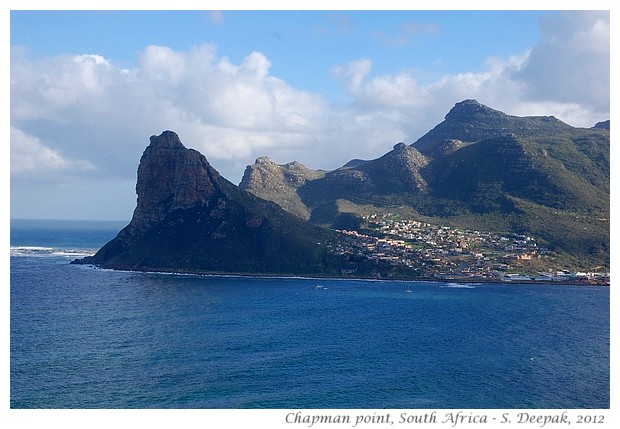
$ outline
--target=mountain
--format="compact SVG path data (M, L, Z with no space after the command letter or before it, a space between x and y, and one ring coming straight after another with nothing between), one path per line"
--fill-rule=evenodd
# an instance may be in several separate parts
M333 273L338 268L330 262L330 247L337 239L334 232L312 225L285 211L272 202L261 199L237 187L222 177L199 152L185 147L173 131L165 131L159 136L152 137L140 160L136 187L137 205L130 223L112 240L101 248L94 256L74 261L83 264L93 264L106 268L129 270L219 273L288 274L324 275Z
M596 123L594 127L592 128L596 128L610 130L610 120L605 120L607 121L603 121Z
M423 155L416 149L401 142L394 146L393 150L375 160L364 162L349 162L345 166L326 174L322 179L309 182L299 189L306 200L317 199L318 195L312 196L313 192L326 192L330 195L343 195L350 194L360 198L369 198L377 194L389 194L403 192L424 192L428 186L421 173L422 169L429 163L428 158ZM318 183L322 185L317 188Z
M362 214L391 212L426 220L434 223L481 230L532 234L548 247L564 255L574 264L609 266L610 146L609 122L603 122L592 128L575 128L551 116L520 117L508 115L472 100L465 100L455 104L443 121L411 145L400 143L382 157L369 161L353 160L340 168L306 180L295 188L293 197L298 211L302 201L312 222L338 228L360 228ZM259 181L245 187L258 195L269 198L268 186L261 187ZM278 204L287 207L286 195L280 193ZM269 178L264 178L262 183L270 183Z
M464 142L475 142L505 134L514 134L521 138L527 138L539 136L548 136L573 130L571 126L552 116L538 116L520 117L508 115L484 105L474 100L469 99L455 104L446 116L444 121L439 124L415 142L413 146L423 153L431 155L436 154L440 146L448 140L456 140Z
M245 189L259 197L274 202L289 212L305 220L310 217L310 212L297 194L297 190L309 181L324 177L325 171L312 170L295 161L284 165L278 165L268 157L261 157L256 160L255 164L247 166L239 186L241 189Z

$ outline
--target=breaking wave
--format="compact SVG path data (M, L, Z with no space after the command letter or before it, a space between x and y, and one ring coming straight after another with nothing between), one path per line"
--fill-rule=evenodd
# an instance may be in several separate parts
M35 246L12 246L10 249L10 256L27 257L45 257L54 256L79 257L90 256L97 252L96 250L88 249L73 249L59 248Z
M473 284L453 283L449 283L441 286L443 288L454 288L473 289L477 287L477 286Z

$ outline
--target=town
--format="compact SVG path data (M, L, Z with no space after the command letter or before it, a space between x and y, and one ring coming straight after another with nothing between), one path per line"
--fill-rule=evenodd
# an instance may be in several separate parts
M541 247L533 237L520 234L503 234L441 226L410 219L402 219L390 213L367 215L363 219L368 227L361 232L352 230L339 231L347 237L333 251L338 255L347 256L350 260L367 262L374 266L373 276L397 275L417 278L456 281L548 282L609 285L610 275L607 271L596 270L574 272L557 266L555 252ZM341 269L341 275L353 275L357 271L355 267Z

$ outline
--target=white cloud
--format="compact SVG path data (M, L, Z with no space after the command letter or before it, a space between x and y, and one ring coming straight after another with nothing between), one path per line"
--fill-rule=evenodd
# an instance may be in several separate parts
M609 114L610 86L610 11L579 11L577 12L562 12L543 21L541 27L541 40L532 50L531 54L521 69L512 77L523 83L525 89L523 97L529 101L547 102L551 100L558 103L576 104L596 113Z
M22 178L28 181L34 178L38 178L43 174L48 182L58 175L77 175L85 172L89 172L96 169L92 163L86 160L74 160L66 158L57 151L49 148L42 144L39 138L27 134L17 128L11 127L10 134L10 154L11 158L10 167L12 176L18 178Z
M155 85L159 82L166 86L176 86L184 76L186 71L186 56L182 53L178 53L167 47L161 46L148 46L140 56L139 65L139 77L144 81ZM206 55L208 61L213 57L210 46L200 51Z
M349 93L354 97L357 108L369 112L400 112L404 121L400 125L409 137L415 139L438 123L454 103L471 97L494 108L516 115L553 115L573 126L589 127L602 120L609 119L610 110L609 49L609 12L562 12L547 19L543 24L539 43L523 53L504 58L488 58L485 71L447 75L436 81L426 85L419 85L413 75L407 72L370 78L373 62L368 59L350 62L345 66L334 68L334 74L344 80Z
M203 152L224 175L236 181L241 177L243 170L233 172L232 167L238 168L240 158L247 165L259 156L314 143L325 127L330 107L322 96L296 89L270 74L271 63L262 53L254 52L247 55L239 65L232 64L227 58L217 58L214 45L201 45L183 53L161 46L149 46L140 54L138 67L133 70L120 69L102 57L91 55L75 57L64 56L31 61L17 49L12 59L12 76L11 119L14 127L49 141L51 145L59 150L90 161L102 170L115 175L135 175L135 165L150 136L166 129L175 130L186 144Z
M360 59L362 60L349 62L344 66L335 66L332 71L334 75L346 82L350 91L356 95L358 94L363 80L366 78L372 67L372 61L369 59Z
M165 46L146 46L135 69L123 69L100 55L61 56L31 60L21 48L11 51L11 164L12 186L18 187L23 180L43 182L52 176L55 181L82 174L85 181L111 177L133 183L139 158L150 136L168 129L176 131L187 146L200 150L224 176L237 183L245 167L264 154L281 163L297 160L313 168L337 168L353 158L371 158L381 156L400 140L411 144L438 123L455 103L467 98L475 98L493 108L517 115L554 115L574 126L590 126L609 117L609 13L565 12L543 23L540 42L529 50L510 57L488 59L484 71L448 75L422 86L411 72L372 76L373 59L366 58L333 67L332 73L342 81L350 97L346 105L333 104L323 95L302 90L271 74L271 60L260 52L251 52L237 64L218 54L215 45L205 44L181 52Z

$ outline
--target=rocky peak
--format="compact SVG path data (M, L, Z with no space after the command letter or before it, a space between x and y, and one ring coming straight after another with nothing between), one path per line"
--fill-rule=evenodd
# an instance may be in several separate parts
M468 121L473 119L473 118L485 116L499 116L504 115L503 113L486 106L473 99L468 99L461 102L455 104L455 105L444 118L448 121Z
M246 167L239 187L248 191L261 198L274 202L292 214L305 219L309 218L309 212L297 194L297 190L307 182L324 176L326 172L313 170L296 161L291 162L281 166L267 157L259 157L254 164Z
M139 164L136 191L138 198L131 225L137 231L145 229L161 220L172 210L179 208L187 208L197 205L205 204L215 191L219 175L213 170L204 156L195 150L187 149L181 142L177 134L171 131L164 131L161 135L150 137L150 145L145 149Z
M302 164L297 161L293 161L286 164L285 165L286 168L289 169L310 170Z
M606 121L597 122L593 128L599 129L603 129L610 130L610 120L606 120Z
M138 196L137 206L130 224L92 256L73 261L80 264L95 264L105 268L128 270L207 273L290 274L322 274L335 272L338 265L331 266L332 262L324 258L337 236L333 232L313 226L284 211L275 204L256 197L230 183L218 173L199 152L184 147L175 133L168 131L152 137L140 160L136 189ZM271 164L264 159L261 164Z
M296 161L291 162L281 166L284 176L288 183L297 187L304 185L306 181L313 180L324 176L325 171L321 170L313 170L300 163Z
M243 177L239 185L240 188L252 191L259 188L270 188L277 187L277 183L282 182L283 175L280 167L272 160L269 157L263 156L256 159L255 163L246 167Z
M255 162L256 165L270 166L274 166L277 165L273 160L266 156L262 156L262 157L257 158Z
M403 160L405 162L412 168L419 168L425 166L428 162L427 158L420 152L416 148L407 145L401 142L395 145L392 151L388 152L383 158L389 159L391 161Z
M395 146L390 160L391 168L408 186L411 186L418 190L425 190L427 187L427 183L420 173L420 170L428 164L428 159L420 152L416 149L403 143L400 143Z
M154 135L150 137L150 147L155 148L185 148L181 142L179 136L173 131L168 130L163 132L158 136Z
M358 169L370 174L374 182L384 182L391 188L412 191L424 191L427 187L427 183L419 171L429 163L428 159L420 152L415 148L407 145L401 142L395 145L392 150L383 156L360 166Z
M316 179L324 176L325 172L310 169L297 161L293 161L283 165L278 164L266 156L257 158L254 164L246 167L242 180L239 186L254 193L260 194L260 191L268 190L275 191L290 187L296 188L303 185L306 181Z
M520 137L529 137L544 134L552 134L568 132L574 128L553 117L549 116L543 117L539 116L523 117L512 116L497 110L488 107L474 100L469 99L455 104L446 116L445 120L415 142L413 146L428 156L435 157L443 155L441 148L442 144L448 139L460 140L465 143L471 143L513 132Z

